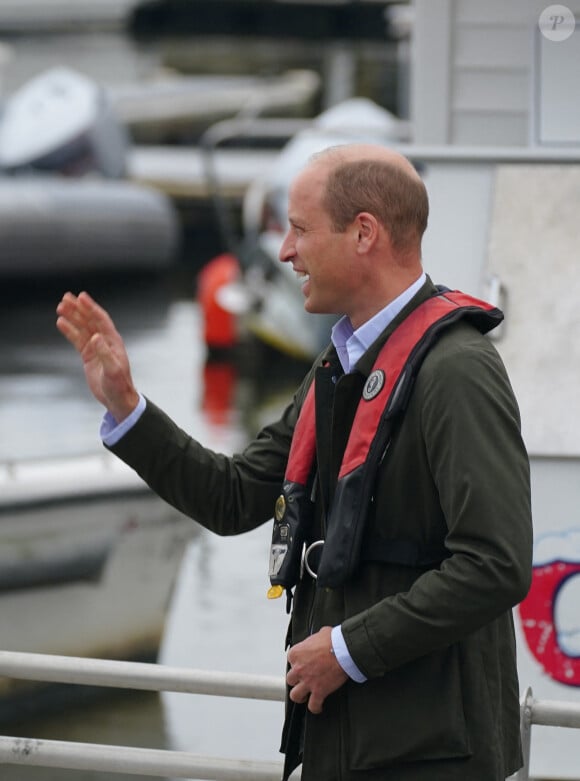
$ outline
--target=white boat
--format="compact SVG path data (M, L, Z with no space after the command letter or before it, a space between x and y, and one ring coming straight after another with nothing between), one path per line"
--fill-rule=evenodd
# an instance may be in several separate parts
M179 244L179 228L175 210L169 199L160 191L126 180L128 145L126 134L100 87L82 75L65 68L54 68L35 78L6 100L0 118L0 239L3 249L0 258L0 276L22 278L31 274L46 275L135 269L154 270L164 268L174 262Z
M136 139L145 141L144 151L153 143L161 144L164 137L189 138L197 136L213 122L235 116L266 116L308 113L320 90L320 78L313 70L296 69L273 75L215 74L178 75L164 75L137 82L119 84L107 87L107 95L116 115Z
M107 452L74 458L18 462L0 465L0 625L3 650L39 652L100 658L156 660L166 617L182 558L198 527L153 494L133 472ZM27 692L3 679L0 683L0 703L5 703Z

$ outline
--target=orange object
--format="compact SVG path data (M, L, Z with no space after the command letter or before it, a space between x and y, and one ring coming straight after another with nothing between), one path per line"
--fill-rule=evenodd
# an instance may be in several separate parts
M232 253L223 253L210 260L199 273L197 297L200 304L204 320L204 338L208 347L221 349L230 348L236 345L238 341L238 336L235 316L221 307L216 298L216 294L221 287L238 279L240 271L237 258Z
M217 425L226 425L231 418L235 403L235 396L238 374L236 367L233 363L217 360L208 360L205 365L203 374L204 388L202 402L202 408L211 423Z

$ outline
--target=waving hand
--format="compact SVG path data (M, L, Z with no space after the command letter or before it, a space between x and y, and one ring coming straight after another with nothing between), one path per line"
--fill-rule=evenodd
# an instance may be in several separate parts
M129 361L124 343L108 313L92 299L88 293L82 292L77 296L67 291L57 307L57 328L76 349L81 356L87 384L96 399L106 407L118 423L131 413L138 403L139 396L132 379Z

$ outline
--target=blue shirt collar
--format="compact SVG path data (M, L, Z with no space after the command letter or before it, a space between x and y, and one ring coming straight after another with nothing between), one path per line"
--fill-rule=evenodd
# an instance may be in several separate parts
M355 331L348 317L344 315L334 326L331 333L331 339L345 374L353 371L358 361L361 357L419 290L426 281L426 274L422 273L420 277L396 298Z

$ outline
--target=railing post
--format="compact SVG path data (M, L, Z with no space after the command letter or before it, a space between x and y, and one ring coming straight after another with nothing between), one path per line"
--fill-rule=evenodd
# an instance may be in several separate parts
M523 767L512 777L513 781L529 781L530 763L531 735L531 731L533 711L533 694L531 688L528 688L523 696L520 707L520 729L523 757Z

